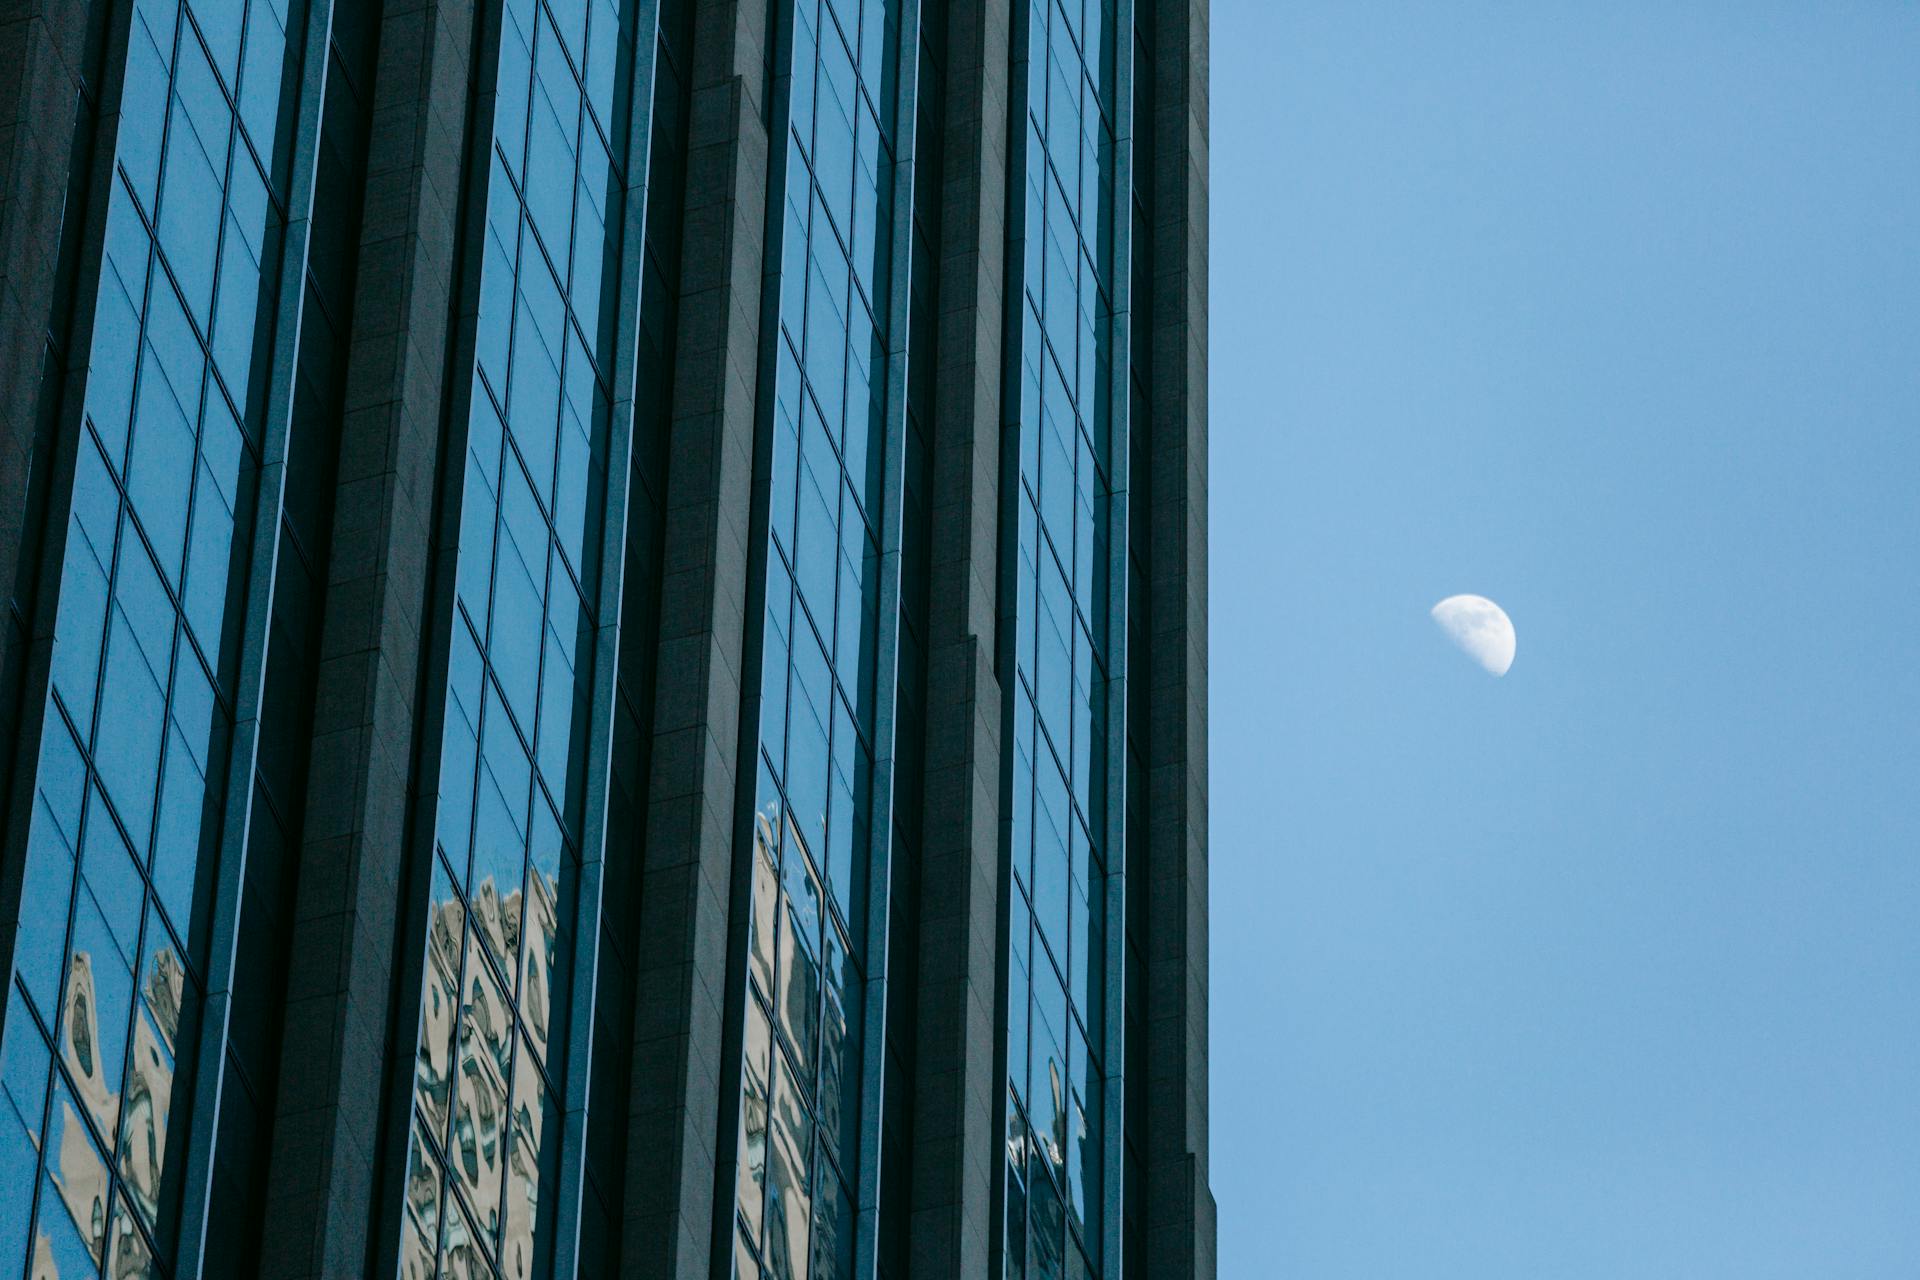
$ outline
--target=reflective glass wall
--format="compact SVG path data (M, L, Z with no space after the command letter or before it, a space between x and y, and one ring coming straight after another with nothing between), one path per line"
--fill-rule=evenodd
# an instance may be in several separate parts
M1112 680L1109 628L1114 458L1127 447L1124 405L1116 412L1112 392L1115 219L1126 216L1115 181L1117 91L1114 0L1030 0L1016 42L1015 84L1025 82L1024 189L1016 195L1009 269L1020 304L1008 359L1019 389L1007 429L1018 440L1017 485L1009 497L1019 534L1014 574L1010 859L1007 992L1008 1096L1005 1273L1009 1277L1105 1276L1104 1214L1109 1180L1105 1088L1121 1064L1106 1061L1109 948L1107 873L1122 833L1108 830L1108 689Z
M42 223L60 228L38 419L13 434L40 448L28 486L42 558L17 571L0 695L0 751L21 766L0 838L0 1279L342 1269L411 1279L605 1274L672 1257L741 1280L873 1280L923 1268L928 1239L964 1232L964 1266L1018 1278L1121 1277L1121 1258L1141 1259L1142 1061L1144 923L1121 873L1147 808L1143 701L1126 714L1128 649L1144 660L1148 522L1126 502L1146 400L1147 184L1135 186L1131 65L1152 47L1129 0L771 0L716 8L687 0L484 0L441 7L311 0L47 0L34 13L87 49L69 176L39 192ZM967 950L951 960L947 887L965 874ZM678 772L689 725L733 766ZM951 1004L968 1003L964 1046L945 1037ZM0 206L0 272L21 250ZM944 830L964 775L965 839ZM654 1144L672 1145L673 1177L653 1181ZM942 584L965 574L964 610L946 610ZM974 591L993 564L997 611Z
M138 0L127 14L123 64L105 68L107 82L123 78L109 189L89 195L106 203L104 255L91 281L93 322L43 724L0 1071L6 1102L0 1121L0 1271L30 1266L35 1277L171 1273L199 1009L209 981L208 910L240 664L235 650L248 593L244 552L265 441L266 337L276 310L280 234L289 216L285 145L294 112L307 7L298 0Z
M615 325L637 3L614 0L509 0L501 8L472 389L462 470L456 579L412 1103L400 1275L545 1276L553 1259L571 969L577 937L595 937L596 922L573 919L584 817L592 637L607 601L599 578L609 447Z
M736 1275L773 1280L828 1280L853 1274L861 1131L868 888L872 873L877 699L894 695L891 672L877 680L881 561L889 512L883 511L893 215L894 102L900 42L900 0L797 0L791 11L790 57L775 84L788 103L773 380L774 392L751 889L748 992L744 1016L735 1233Z

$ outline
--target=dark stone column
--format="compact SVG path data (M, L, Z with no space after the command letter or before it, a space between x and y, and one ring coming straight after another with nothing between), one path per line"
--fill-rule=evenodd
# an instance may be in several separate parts
M1209 1184L1208 1107L1207 473L1208 79L1209 0L1154 0L1158 24L1155 64L1136 73L1153 77L1153 141L1151 420L1147 476L1135 476L1134 489L1149 501L1151 630L1147 654L1134 654L1132 678L1149 680L1147 883L1128 887L1147 894L1146 1267L1148 1277L1211 1279L1215 1273L1215 1207Z
M1001 732L1004 698L994 669L999 544L1010 20L1008 0L955 0L949 7L939 266L940 304L933 437L924 825L919 904L920 930L910 1256L913 1277L970 1280L988 1275L997 1249L992 1187L1003 1146L998 1129L1003 1076L997 1048L997 989L1003 949L1000 933Z
M381 1122L391 1035L396 1026L410 1040L414 1010L395 1011L396 940L425 930L405 892L417 749L439 717L420 715L431 564L437 553L435 507L441 467L450 350L474 23L473 0L388 4L383 18L373 98L366 195L317 686L307 811L296 894L262 1271L273 1277L358 1276L367 1270L381 1177L399 1178Z
M696 0L677 343L666 485L657 679L637 954L622 1275L649 1280L708 1276L715 1246L716 1146L726 1072L723 1049L740 744L750 552L749 510L752 487L769 153L764 101L767 5L736 0Z
M63 219L68 213L69 182L88 25L88 7L84 0L17 1L0 6L0 587L11 595L18 581L24 547L34 440L41 402L43 357L54 312L56 279Z

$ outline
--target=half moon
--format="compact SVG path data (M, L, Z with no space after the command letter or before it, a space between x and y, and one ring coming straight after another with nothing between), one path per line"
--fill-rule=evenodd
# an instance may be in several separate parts
M1510 618L1497 604L1479 595L1462 594L1445 598L1432 608L1431 615L1435 622L1459 648L1495 677L1503 676L1510 668L1515 655L1517 638Z

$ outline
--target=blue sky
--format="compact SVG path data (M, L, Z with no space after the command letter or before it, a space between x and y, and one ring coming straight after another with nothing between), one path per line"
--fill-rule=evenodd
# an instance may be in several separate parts
M1920 1275L1920 6L1890 3L1357 3L1353 0L1215 0L1212 78L1212 1177L1220 1208L1221 1276L1310 1280L1888 1279ZM1443 641L1426 610L1457 591L1490 595L1513 615L1520 641L1512 673L1496 681Z

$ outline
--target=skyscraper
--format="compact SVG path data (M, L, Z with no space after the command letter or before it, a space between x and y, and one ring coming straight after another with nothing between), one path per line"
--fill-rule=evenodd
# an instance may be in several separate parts
M9 599L0 668L0 960L0 1275L93 1276L1168 1277L1214 1274L1206 1083L1206 0L132 0L40 0L0 28L0 563Z

